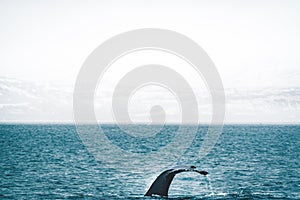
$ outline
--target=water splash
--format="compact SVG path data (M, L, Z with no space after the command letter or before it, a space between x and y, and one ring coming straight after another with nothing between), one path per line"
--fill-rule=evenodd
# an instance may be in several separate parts
M214 190L213 189L209 175L207 175L206 177L205 175L206 186L207 184L207 189L209 192L209 194L210 196L214 196L215 194Z

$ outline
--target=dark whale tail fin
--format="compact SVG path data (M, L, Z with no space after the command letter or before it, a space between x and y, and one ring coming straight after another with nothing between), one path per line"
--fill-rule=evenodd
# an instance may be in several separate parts
M183 172L196 172L202 175L207 175L208 173L209 172L196 170L196 167L194 166L191 166L187 167L178 167L171 169L165 171L160 174L152 184L148 191L146 192L145 196L150 196L157 195L163 197L167 197L168 195L168 191L171 183L176 174Z

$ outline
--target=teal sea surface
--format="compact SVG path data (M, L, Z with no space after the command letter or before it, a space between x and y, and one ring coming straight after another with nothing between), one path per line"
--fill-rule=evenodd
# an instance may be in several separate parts
M0 199L153 199L149 197L143 197L149 186L158 173L153 169L153 175L147 178L133 170L126 171L115 168L107 168L90 153L81 140L74 125L66 124L0 124ZM169 199L300 199L300 125L225 125L222 133L217 143L209 154L200 160L194 152L198 152L208 127L207 125L200 125L192 144L182 156L182 164L191 164L210 173L206 177L191 173L178 174L172 182L169 192ZM141 154L146 154L152 151L157 151L175 136L178 125L168 125L152 139L137 139L129 136L115 125L102 125L106 136L112 143L125 151L130 151ZM86 125L86 133L90 131L92 125ZM133 164L136 160L128 160ZM153 160L156 165L159 160ZM151 169L148 174L152 173Z

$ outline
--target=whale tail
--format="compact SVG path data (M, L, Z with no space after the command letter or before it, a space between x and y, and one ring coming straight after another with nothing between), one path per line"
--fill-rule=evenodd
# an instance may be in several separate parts
M168 197L168 191L171 183L176 174L183 172L196 172L202 175L207 175L208 173L209 172L196 170L196 168L195 166L191 166L189 167L178 167L171 169L166 170L160 174L152 184L148 191L146 192L145 196L150 196L157 195L163 197Z

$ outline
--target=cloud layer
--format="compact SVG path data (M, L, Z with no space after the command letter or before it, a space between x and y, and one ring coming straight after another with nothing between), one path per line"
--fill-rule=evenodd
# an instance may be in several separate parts
M47 84L37 84L33 82L1 77L0 78L0 122L73 122L72 94L73 90L72 86ZM239 89L231 88L225 90L226 98L226 123L299 123L300 115L300 87L286 88L275 88L270 87L266 88ZM134 122L150 122L149 114L151 107L158 104L162 106L166 113L168 122L180 122L180 105L172 94L164 89L156 87L149 87L135 93L129 102L128 110L131 118ZM105 90L103 95L96 95L95 102L95 112L99 122L106 123L114 123L111 108L111 97L106 95ZM211 113L211 106L209 93L202 91L196 94L198 97L198 106L200 119L199 121L205 123L209 122Z

